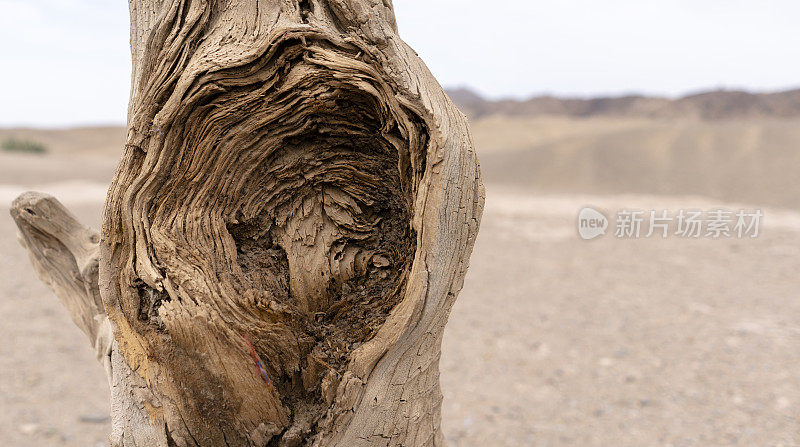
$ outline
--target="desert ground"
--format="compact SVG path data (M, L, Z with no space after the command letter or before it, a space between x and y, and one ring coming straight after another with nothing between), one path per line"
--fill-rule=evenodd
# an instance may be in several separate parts
M800 120L790 118L713 122L623 118L525 117L486 117L472 123L486 181L487 205L467 278L445 333L441 363L443 429L451 446L800 446L800 299L800 182L795 178L800 169ZM85 339L47 287L38 281L17 238L7 207L17 194L29 188L57 195L85 223L98 227L104 194L125 136L120 127L58 131L0 130L0 140L9 136L39 140L50 149L46 155L0 153L0 222L0 383L0 444L12 446L103 446L109 431L107 383ZM615 238L613 231L592 241L581 240L576 229L577 211L588 204L610 216L620 209L762 209L764 216L758 238Z

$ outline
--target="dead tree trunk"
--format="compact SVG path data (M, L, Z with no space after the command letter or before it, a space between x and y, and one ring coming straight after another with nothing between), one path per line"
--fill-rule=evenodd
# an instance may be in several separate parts
M62 299L107 366L112 393L112 446L312 446L442 445L438 365L444 324L463 282L483 206L483 190L467 124L413 50L398 37L390 0L131 0L133 76L126 148L107 196L101 237L80 225L51 197L28 193L15 202L12 211L37 271Z

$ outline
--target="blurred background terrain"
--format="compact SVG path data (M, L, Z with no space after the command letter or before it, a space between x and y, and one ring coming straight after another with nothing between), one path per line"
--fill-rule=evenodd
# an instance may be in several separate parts
M445 335L441 372L444 395L443 429L454 446L594 445L799 445L800 377L794 369L800 358L800 301L797 296L800 267L800 181L800 99L796 90L765 95L717 90L674 100L648 97L622 97L582 100L543 97L512 101L491 101L463 88L448 93L469 117L487 186L486 211L465 287L454 309ZM8 218L0 220L0 267L6 280L0 284L0 324L4 338L0 351L0 436L10 445L104 445L109 430L107 384L83 337L46 287L37 280L14 236L13 222ZM0 131L0 206L6 207L18 193L31 188L55 194L86 223L98 227L104 194L125 141L123 126L52 130L7 128ZM765 214L760 237L753 239L615 239L611 233L595 241L581 241L574 226L578 208L591 204L611 216L618 209L761 208Z
M441 362L443 430L451 446L800 446L800 299L800 26L800 3L793 0L677 0L665 2L570 0L551 2L452 0L395 0L400 34L419 54L443 85L471 87L449 88L448 94L469 119L487 190L486 209L467 278L446 329ZM55 195L86 224L99 227L105 193L126 140L124 126L130 78L127 2L99 0L0 0L0 215L0 356L0 446L105 446L110 429L108 385L83 336L49 290L37 278L18 242L7 207L21 191L36 190ZM760 209L764 213L758 238L615 238L613 218L618 210L718 209ZM578 209L592 205L612 220L609 233L593 241L580 240L576 228Z

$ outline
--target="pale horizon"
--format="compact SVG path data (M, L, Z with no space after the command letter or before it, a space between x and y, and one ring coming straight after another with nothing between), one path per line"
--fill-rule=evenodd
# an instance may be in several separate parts
M799 89L800 85L800 29L795 22L800 13L800 2L777 0L766 3L753 0L648 2L629 0L610 0L601 4L587 0L569 0L557 3L537 4L515 0L499 0L488 9L483 2L447 0L398 0L394 2L400 36L416 50L442 85L450 89L465 87L488 99L524 99L544 95L568 98L612 97L632 94L674 98L707 90L742 90L757 93ZM0 37L4 69L0 73L0 127L64 127L110 125L123 125L126 117L130 82L129 21L127 2L95 0L0 0Z

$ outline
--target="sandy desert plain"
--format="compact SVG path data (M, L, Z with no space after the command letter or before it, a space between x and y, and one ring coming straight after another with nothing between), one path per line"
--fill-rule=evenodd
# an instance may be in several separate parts
M473 119L473 131L486 183L486 209L467 280L446 328L442 358L443 428L451 446L800 446L800 180L800 118L782 117L723 119L488 115ZM106 446L109 398L105 377L83 336L46 286L38 281L17 238L7 207L17 194L29 188L57 195L84 222L98 227L105 192L125 137L122 127L61 130L0 130L0 140L12 136L40 141L50 150L43 156L0 152L0 285L0 444L10 446ZM612 232L590 242L579 239L576 228L577 211L588 204L612 216L620 209L761 209L764 214L758 238L663 238L617 239Z

